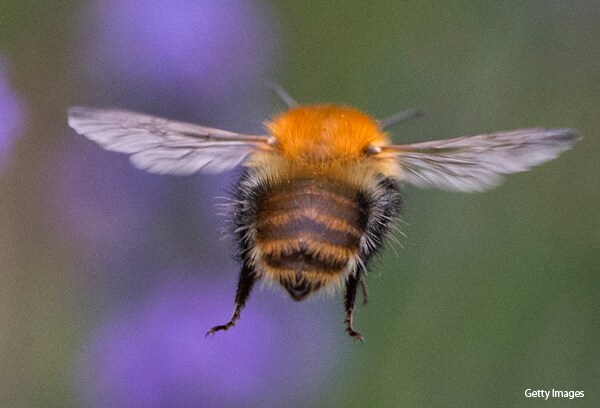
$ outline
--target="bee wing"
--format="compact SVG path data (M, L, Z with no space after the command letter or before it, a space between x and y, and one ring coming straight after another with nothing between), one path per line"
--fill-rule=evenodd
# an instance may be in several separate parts
M419 187L429 188L433 187L451 191L470 192L486 191L502 183L503 175L513 173L526 171L532 167L553 159L571 147L573 143L579 139L578 133L571 129L554 129L532 128L505 132L404 145L382 146L377 155L381 157L394 156L401 168L400 180Z
M119 110L101 109L81 107L71 107L68 112L68 124L78 133L99 144L105 149L130 155L130 160L136 167L153 173L187 175L197 172L216 173L231 169L245 160L248 155L258 148L267 148L273 142L269 136L241 134L197 125L169 120L148 115Z

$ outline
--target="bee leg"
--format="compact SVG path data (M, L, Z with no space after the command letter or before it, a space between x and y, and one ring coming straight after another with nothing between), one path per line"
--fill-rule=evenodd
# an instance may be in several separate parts
M218 331L225 331L232 327L240 317L241 311L244 307L249 297L255 282L256 282L256 275L253 270L244 263L240 275L238 282L235 301L235 310L229 322L223 325L219 325L212 328L206 333L205 337Z
M365 283L363 279L362 278L359 282L363 299L363 305L367 305L368 301L368 291Z
M364 341L363 337L359 333L354 330L352 326L353 322L353 316L356 297L356 293L362 279L360 271L353 275L349 276L346 284L345 301L344 301L346 317L344 322L346 326L346 332L352 337L357 340Z

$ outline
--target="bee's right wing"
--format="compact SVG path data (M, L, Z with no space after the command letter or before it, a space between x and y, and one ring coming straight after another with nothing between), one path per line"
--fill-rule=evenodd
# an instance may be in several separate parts
M470 192L484 191L499 185L503 179L503 175L526 171L532 167L556 158L559 154L567 150L580 138L574 129L555 129L531 128L505 132L403 145L380 146L377 150L376 157L383 159L393 157L399 166L400 172L398 178L403 182L420 187L442 189L451 191Z
M97 143L105 149L130 155L130 160L136 167L151 172L163 174L189 175L196 172L215 173L229 170L241 163L254 151L261 148L270 149L275 139L265 135L248 135L195 125L122 110L101 109L80 107L71 107L68 112L68 123L76 132Z

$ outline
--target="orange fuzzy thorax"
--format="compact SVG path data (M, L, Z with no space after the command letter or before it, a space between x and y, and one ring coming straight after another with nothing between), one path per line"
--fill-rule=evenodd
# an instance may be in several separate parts
M369 116L352 107L333 105L311 105L294 108L276 117L266 125L271 135L276 138L278 151L286 158L290 160L299 160L307 163L322 164L333 162L340 164L356 161L363 157L368 146L380 146L388 143L387 135L379 129L377 122Z

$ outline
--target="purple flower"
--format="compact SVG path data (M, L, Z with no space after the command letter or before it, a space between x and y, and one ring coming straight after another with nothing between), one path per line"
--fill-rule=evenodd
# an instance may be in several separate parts
M93 273L107 285L125 290L137 287L157 273L162 265L196 265L227 267L232 265L233 243L220 239L229 222L228 217L215 215L221 210L215 205L221 202L217 197L224 195L223 177L231 182L231 174L214 177L186 177L162 176L145 172L132 166L125 155L108 152L83 137L73 134L68 136L56 161L46 170L43 195L55 227L68 241L86 267L86 273ZM200 186L203 195L197 193Z
M149 87L167 96L166 104L189 96L228 101L249 82L254 81L266 74L275 56L276 42L270 13L254 1L210 0L111 0L93 2L88 13L88 22L90 35L86 60L93 77L109 80L120 79L126 87L134 88L138 86L147 91Z
M158 213L165 186L165 180L132 167L125 156L103 151L100 147L79 136L72 136L64 146L64 151L60 153L60 160L56 160L46 173L47 178L45 195L49 208L54 214L53 218L57 225L76 248L106 261L121 261L130 254L135 253L134 249L144 245L144 233Z
M9 164L11 151L16 138L24 128L25 114L25 104L23 100L10 86L2 59L0 59L0 170L2 170Z
M78 359L76 385L84 406L117 406L140 407L195 406L211 407L289 405L290 401L312 401L330 386L327 379L332 377L340 359L340 351L336 343L344 334L339 324L335 325L326 310L333 302L322 301L297 303L272 293L256 291L237 326L227 332L221 332L205 339L204 334L211 326L226 322L233 309L233 279L212 281L209 275L194 279L180 279L164 286L143 300L121 307L119 316L95 330L83 347Z

